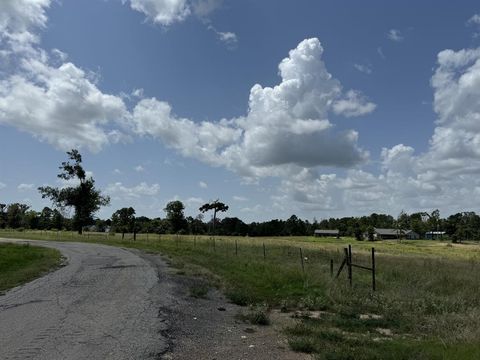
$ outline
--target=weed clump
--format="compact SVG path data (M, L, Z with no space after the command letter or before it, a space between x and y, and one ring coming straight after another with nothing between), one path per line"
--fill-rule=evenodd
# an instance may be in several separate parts
M248 312L240 314L238 316L242 321L247 322L253 325L257 325L266 326L270 324L270 318L269 320L268 310L266 306L259 306L251 308Z

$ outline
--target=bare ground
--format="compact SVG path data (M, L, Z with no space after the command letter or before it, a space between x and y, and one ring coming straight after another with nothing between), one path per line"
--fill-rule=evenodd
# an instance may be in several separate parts
M155 255L144 254L143 256L157 265L160 280L172 285L173 302L168 309L161 309L162 317L166 316L168 323L168 329L161 334L169 339L169 349L158 357L162 359L201 360L218 360L222 359L241 360L268 360L272 359L301 360L312 359L309 355L297 353L290 350L285 336L280 332L284 326L294 321L290 316L274 312L270 314L271 325L265 326L252 325L239 320L237 315L249 309L238 306L229 302L217 289L210 288L204 299L191 296L191 288L205 285L202 279L184 275L179 275L177 271L166 266L164 261Z

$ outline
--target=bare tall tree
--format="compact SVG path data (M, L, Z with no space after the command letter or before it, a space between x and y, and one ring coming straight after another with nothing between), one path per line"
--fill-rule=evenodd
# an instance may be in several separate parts
M215 232L216 216L217 212L224 212L228 210L229 208L228 206L221 202L218 199L214 201L213 202L202 205L199 209L202 213L212 210L214 211L213 224L213 234L215 234Z

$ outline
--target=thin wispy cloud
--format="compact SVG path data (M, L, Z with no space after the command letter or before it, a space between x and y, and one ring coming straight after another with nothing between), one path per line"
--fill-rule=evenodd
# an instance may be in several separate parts
M387 34L387 38L395 42L402 42L404 39L404 37L400 31L400 30L395 29L391 29Z
M467 22L467 24L472 25L480 25L480 14L474 14Z
M22 183L17 186L17 190L21 192L30 191L34 189L34 184L30 184Z
M354 66L354 68L360 72L361 72L368 75L372 74L373 71L370 65L360 64L355 63L353 66Z
M208 29L215 33L217 37L228 49L233 50L238 46L238 38L236 34L232 32L226 32L218 31L214 26L210 25L209 24Z
M378 47L377 50L378 55L384 60L386 59L386 57L384 53L382 48L380 47Z

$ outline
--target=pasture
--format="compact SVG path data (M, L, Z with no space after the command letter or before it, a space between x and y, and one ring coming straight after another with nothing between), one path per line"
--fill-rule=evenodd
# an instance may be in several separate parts
M86 233L81 236L70 232L48 232L42 231L22 232L0 231L0 237L68 241L86 241L140 249L166 255L181 274L200 275L208 279L211 285L222 289L232 302L251 307L252 311L268 316L274 313L293 319L284 330L292 349L310 353L316 359L480 359L480 246L476 243L458 244L436 241L398 241L360 242L350 239L301 237L297 238L269 238L186 236L148 234L138 234L136 240L128 233L122 241L121 234ZM370 266L370 250L373 245L376 249L377 291L371 291L371 273L358 269L353 269L353 287L349 286L345 270L337 279L331 278L329 261L333 260L335 273L343 259L343 248L348 244L352 245L354 263Z

